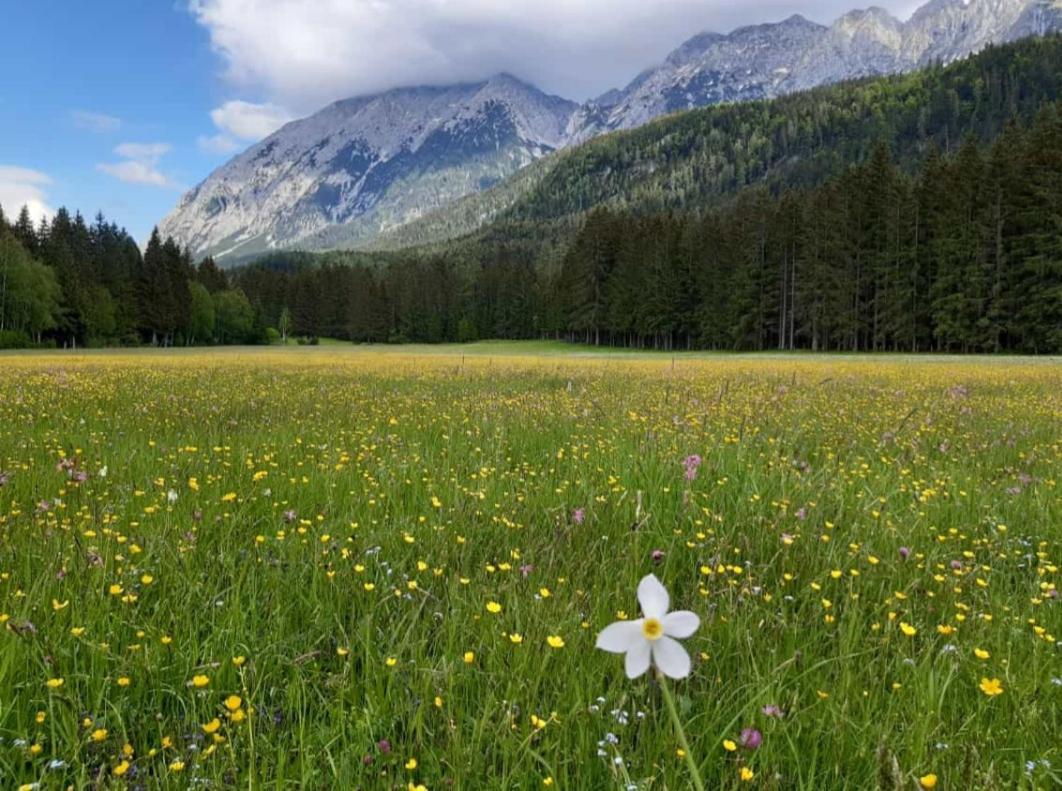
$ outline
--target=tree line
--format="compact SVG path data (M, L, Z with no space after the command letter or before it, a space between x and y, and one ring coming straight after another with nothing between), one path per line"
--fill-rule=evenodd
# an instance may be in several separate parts
M1049 105L1027 126L1015 118L990 145L982 145L971 135L949 156L934 148L912 173L899 167L886 143L876 145L868 158L817 187L773 193L764 186L742 190L729 205L700 213L678 212L633 213L605 208L594 210L567 246L530 255L523 245L501 241L434 254L398 254L368 262L358 255L333 255L325 262L279 255L237 271L233 279L273 327L288 309L294 332L369 342L437 342L495 338L561 337L575 342L668 349L1062 353L1062 105Z
M0 208L0 347L51 346L63 347L153 344L157 345L264 342L268 337L267 330L244 293L230 284L225 273L209 258L194 266L189 255L171 239L162 240L156 229L143 252L126 231L99 214L90 226L80 214L60 208L53 217L34 224L25 206L12 223Z

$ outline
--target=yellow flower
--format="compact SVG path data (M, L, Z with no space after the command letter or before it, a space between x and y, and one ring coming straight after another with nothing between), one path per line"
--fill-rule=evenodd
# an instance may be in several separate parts
M979 648L974 648L974 655L980 660L986 660L990 658L990 653L986 650Z
M555 783L551 775L543 779L543 786L548 787L552 786Z
M908 637L914 637L917 633L917 629L911 625L905 622L900 623L901 632Z
M503 608L501 604L493 601L487 602L486 608L489 612L493 614L497 614L501 612Z
M523 639L522 635L518 633L514 633L509 635L510 641L514 644L518 644L522 643Z
M405 768L411 771L416 769L418 765L417 761L414 757L410 757L405 764Z
M194 675L191 682L193 687L198 688L202 688L207 686L211 682L208 676L202 674L198 674Z
M336 650L338 656L343 657L347 656L349 653L349 649L344 647L338 647Z
M221 725L221 721L216 717L209 722L203 725L202 726L202 730L207 734L212 734L218 731Z
M557 635L552 635L547 637L547 642L549 646L555 649L559 649L565 647L565 642L561 636Z
M229 711L235 711L241 708L242 704L242 700L240 696L236 695L230 695L225 699L224 704Z
M982 678L980 682L979 687L984 694L990 697L993 697L1002 694L1003 690L1000 680L996 678L990 679L986 678Z
M237 667L241 667L246 661L246 657L241 655L232 657L232 664Z
M463 657L464 664L472 664L475 660L475 654L471 651L466 651Z
M92 741L96 742L100 742L104 741L107 737L108 733L107 729L103 728L98 728L93 731L91 735Z
M748 767L741 767L739 774L741 780L747 782L752 780L755 776L754 772Z
M130 767L129 761L123 760L113 768L112 773L116 776L120 777L126 773Z
M171 772L178 773L182 771L185 767L185 763L180 760L176 760L169 764L169 768Z
M244 709L238 709L231 712L230 716L230 720L234 723L239 723L245 720L246 715Z
M46 681L46 686L51 689L57 689L63 686L66 681L62 678L51 678Z
M938 778L934 773L929 773L919 778L920 785L924 789L932 789L936 787Z
M385 663L387 667L395 667L397 664L397 658L393 657L386 657Z
M131 678L123 676L117 679L117 685L121 687L128 687L131 683Z
M722 744L725 750L729 752L733 752L737 750L737 744L732 740L728 739L724 739Z
M234 492L229 492L222 496L221 501L225 503L234 502L237 498L237 494Z

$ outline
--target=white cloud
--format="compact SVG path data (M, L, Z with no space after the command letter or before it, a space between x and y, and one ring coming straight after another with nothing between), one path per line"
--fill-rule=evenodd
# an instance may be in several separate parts
M193 17L209 31L213 47L226 63L226 77L235 88L254 92L279 106L306 114L333 100L403 86L479 79L506 70L545 89L575 99L583 99L629 82L642 69L658 61L686 39L703 30L727 31L738 25L779 20L798 11L827 24L857 3L853 0L756 0L742 4L726 0L187 0ZM913 0L882 0L895 13L909 13Z
M285 124L293 120L293 116L281 107L271 103L258 104L237 100L227 102L211 112L211 118L220 131L228 137L247 141L256 141L268 136Z
M197 143L200 149L207 153L212 154L222 155L234 153L241 148L240 144L224 133L211 136L198 136Z
M10 222L15 219L23 206L27 206L31 217L36 224L43 217L49 217L54 213L48 204L44 188L51 184L51 179L44 173L34 170L16 166L0 165L0 205Z
M122 143L115 148L115 153L120 156L133 160L155 163L163 156L171 150L171 145L163 143L152 143L148 144L136 143Z
M171 150L171 145L163 143L123 143L115 147L115 154L123 158L123 161L112 163L101 163L96 166L97 170L126 183L146 185L174 189L182 189L158 169L160 159Z
M71 117L75 126L79 128L98 133L114 132L121 128L122 122L120 118L101 113L77 110L70 113Z

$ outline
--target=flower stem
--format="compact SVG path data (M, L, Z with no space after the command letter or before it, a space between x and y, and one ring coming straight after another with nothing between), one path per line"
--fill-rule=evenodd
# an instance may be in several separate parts
M687 739L676 708L674 700L665 678L662 674L658 674L658 681L668 708L675 731L684 754L685 760L689 770L694 788L698 791L704 791L704 785L697 765L693 758Z

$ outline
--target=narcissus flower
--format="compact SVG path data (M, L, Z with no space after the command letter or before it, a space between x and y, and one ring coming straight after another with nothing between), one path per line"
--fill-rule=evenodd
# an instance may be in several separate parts
M597 637L596 647L611 653L625 653L625 668L628 678L634 679L645 673L653 663L664 675L674 679L684 678L690 674L691 662L688 653L674 638L688 638L699 628L699 617L691 611L668 612L669 602L668 592L656 577L651 574L643 578L638 587L638 598L644 617L633 621L618 621L605 628Z

